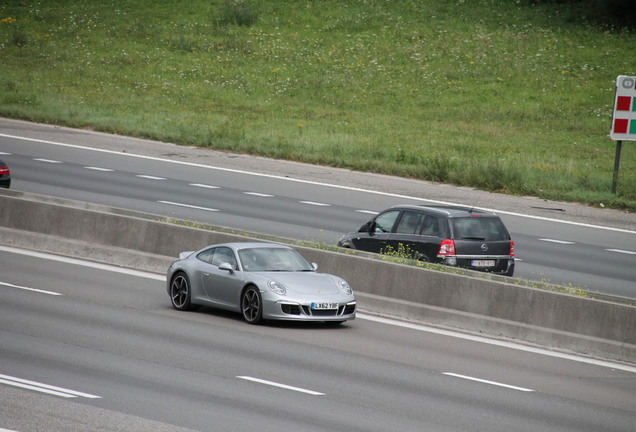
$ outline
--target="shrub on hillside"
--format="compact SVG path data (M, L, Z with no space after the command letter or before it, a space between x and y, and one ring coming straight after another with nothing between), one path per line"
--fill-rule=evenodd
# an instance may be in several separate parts
M607 25L613 27L636 29L636 3L632 0L528 0L529 4L549 3L570 5L571 20L580 20Z

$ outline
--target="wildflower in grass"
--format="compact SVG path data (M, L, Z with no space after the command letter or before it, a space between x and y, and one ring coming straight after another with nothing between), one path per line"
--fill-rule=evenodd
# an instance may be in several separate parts
M304 126L304 124L299 122L296 126L297 126L297 128L299 135L302 135Z
M561 74L565 76L569 74L571 72L568 70L563 70L562 69Z
M5 23L11 24L16 22L16 19L15 19L11 17L8 17L1 20L0 21L0 22Z

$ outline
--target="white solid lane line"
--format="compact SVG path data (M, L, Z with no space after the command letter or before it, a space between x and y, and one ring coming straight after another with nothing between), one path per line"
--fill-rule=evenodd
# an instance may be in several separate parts
M4 282L0 282L0 286L5 286L11 288L35 292L50 295L56 296L60 296L64 294L55 292L39 289L22 286L16 285L9 283Z
M45 384L27 380L10 376L0 374L0 382L9 385L54 395L67 398L83 397L93 399L99 399L102 397L94 395Z
M561 244L567 244L567 245L571 244L575 244L575 243L570 241L566 241L554 239L541 238L537 240L554 243Z
M369 210L356 210L356 212L367 214L375 215L379 213L380 212Z
M216 209L203 207L192 205L167 201L158 201L158 203L159 203L176 206L189 208L213 212L217 212L220 210Z
M514 386L493 381L486 380L478 378L457 374L449 372L444 372L441 374L454 377L466 380L478 382L495 386L516 390L524 392L534 392L534 390L521 387Z
M326 394L314 391L287 385L265 380L248 376L237 376L237 378L254 382L275 387L281 388L294 391L308 394L318 396L324 395Z

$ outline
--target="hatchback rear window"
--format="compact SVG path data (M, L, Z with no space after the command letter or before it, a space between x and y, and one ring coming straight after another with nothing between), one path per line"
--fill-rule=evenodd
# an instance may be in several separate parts
M450 223L454 238L459 239L488 241L509 240L509 235L503 223L499 218L487 217L466 217L464 218L451 218Z

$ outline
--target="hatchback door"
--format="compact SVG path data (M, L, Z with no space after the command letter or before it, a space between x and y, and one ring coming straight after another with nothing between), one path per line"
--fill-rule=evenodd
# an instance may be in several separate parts
M391 210L381 214L371 221L363 226L351 241L356 249L370 252L379 253L383 252L387 247L389 236L400 213L400 210Z
M435 262L441 240L439 224L438 220L434 217L421 212L405 210L402 214L397 225L396 224L394 232L389 236L388 245L393 252L397 252L401 255L408 255L423 261Z
M9 188L11 183L11 179L9 167L1 160L0 161L0 187L7 188Z
M457 265L462 267L499 272L505 272L509 265L509 261L513 259L511 255L511 238L502 221L497 217L470 216L472 217L453 218L449 220L457 258Z

